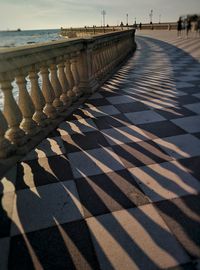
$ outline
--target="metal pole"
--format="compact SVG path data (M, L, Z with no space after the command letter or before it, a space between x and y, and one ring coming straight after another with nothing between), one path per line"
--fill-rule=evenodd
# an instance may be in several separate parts
M128 25L128 13L126 14L127 22L127 27Z

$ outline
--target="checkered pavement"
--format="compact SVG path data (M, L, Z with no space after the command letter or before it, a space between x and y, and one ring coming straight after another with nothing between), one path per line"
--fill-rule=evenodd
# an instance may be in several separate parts
M148 37L137 37L138 49L133 57L106 83L102 87L99 92L94 94L53 132L8 173L0 182L1 205L0 212L0 269L53 269L82 269L146 269L200 269L200 124L200 61L178 47L178 38L170 43Z

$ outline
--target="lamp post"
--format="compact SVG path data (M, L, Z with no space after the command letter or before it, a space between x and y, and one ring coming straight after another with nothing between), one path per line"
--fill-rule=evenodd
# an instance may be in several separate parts
M127 23L126 23L128 27L128 13L126 15L126 21Z
M151 10L149 16L150 20L150 24L152 24L153 14L153 10Z
M104 10L102 10L101 13L103 20L103 27L105 27L105 19L106 11Z

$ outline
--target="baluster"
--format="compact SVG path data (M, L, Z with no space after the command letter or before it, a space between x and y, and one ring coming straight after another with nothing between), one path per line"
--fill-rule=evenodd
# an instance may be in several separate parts
M20 126L25 132L26 134L31 136L35 135L38 131L37 126L35 122L32 118L35 111L35 109L33 103L29 94L26 87L27 82L25 78L25 71L21 70L20 70L16 76L16 82L18 86L19 90L19 95L18 104L20 109L22 113L23 118L21 123Z
M76 99L76 94L72 91L74 86L74 80L71 69L71 65L68 55L66 58L65 67L65 71L67 80L69 85L69 89L67 93L69 97L70 97L72 101L75 101Z
M102 51L100 48L98 51L98 62L99 66L98 71L98 79L101 80L103 75L102 73L103 69L102 53Z
M71 69L74 80L74 84L73 91L76 95L77 97L81 96L82 93L81 92L79 88L79 84L80 80L79 81L79 76L77 68L77 58L76 60L77 55L73 54L72 53L72 57L70 61L71 63Z
M106 73L106 64L105 53L105 49L104 44L101 52L102 66L102 76L103 80Z
M60 83L58 79L57 71L57 67L56 63L52 63L50 66L51 83L52 86L55 94L55 98L53 102L54 107L59 111L63 111L65 109L63 105L63 103L60 98L62 93L62 88Z
M38 83L38 79L39 77L35 67L34 65L29 72L29 76L31 83L31 96L33 103L35 107L35 112L33 116L33 120L38 124L38 126L44 127L44 126L48 125L48 121L46 116L43 111L43 110L45 106L45 100L41 90Z
M17 145L22 145L26 142L27 138L26 139L25 132L20 128L20 124L22 120L22 114L13 96L12 90L13 88L11 84L12 80L7 78L8 79L4 78L5 79L0 81L1 88L4 95L4 107L3 112L8 124L9 129L6 133L6 137L12 142Z
M108 71L109 61L108 48L108 44L107 44L104 51L105 59L105 64L106 74Z
M47 116L49 118L54 119L57 117L57 113L55 107L53 106L53 102L55 97L53 89L49 79L49 73L48 69L46 65L45 65L41 67L42 85L42 92L44 96L46 104L44 108L44 112Z
M0 109L0 158L4 158L8 157L11 153L13 153L15 149L14 145L11 144L8 139L5 138L5 134L8 129L8 126L5 118Z
M96 50L94 54L93 52L93 74L96 79L97 77L98 68L97 59L97 53Z
M68 83L65 72L65 66L64 61L65 60L61 59L61 63L58 64L58 76L62 89L62 93L60 98L67 109L71 104L72 100L68 95L69 86Z

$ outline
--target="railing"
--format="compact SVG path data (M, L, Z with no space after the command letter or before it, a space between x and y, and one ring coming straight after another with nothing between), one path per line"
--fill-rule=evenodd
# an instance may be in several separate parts
M134 27L130 25L131 26L108 26L96 27L98 26L79 28L61 28L60 30L60 34L63 36L70 37L68 38L79 37L92 36L98 34L108 33L117 31L126 30L133 28Z
M36 45L5 50L0 52L0 91L2 91L4 99L3 104L3 108L0 112L0 156L1 160L17 154L23 154L30 150L32 140L36 144L42 136L64 118L72 103L78 100L85 94L95 92L99 87L115 70L127 57L135 48L134 30L128 30L126 31L116 32L92 37L85 39L75 39L66 41L54 42L43 45ZM15 84L14 88L18 90L18 99L14 98L13 93L13 85Z

